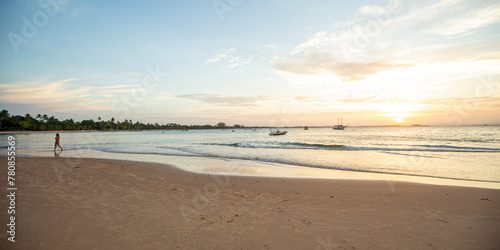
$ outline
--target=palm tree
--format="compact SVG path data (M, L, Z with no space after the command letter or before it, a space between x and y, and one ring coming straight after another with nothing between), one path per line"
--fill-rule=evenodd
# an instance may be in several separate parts
M5 121L8 121L10 117L10 116L7 110L2 110L0 113L0 128L2 127L2 123Z

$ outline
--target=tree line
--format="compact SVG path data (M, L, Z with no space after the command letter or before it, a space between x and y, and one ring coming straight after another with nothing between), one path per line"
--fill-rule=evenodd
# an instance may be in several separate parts
M226 126L226 123L220 122L215 125L183 125L175 123L169 123L161 125L157 123L152 124L150 123L145 124L138 121L134 122L127 119L121 122L115 120L115 118L105 121L98 117L96 122L92 119L79 121L75 121L72 119L66 119L61 121L53 116L49 116L46 114L33 116L29 114L23 116L19 115L10 115L7 110L2 110L0 113L0 131L43 131L66 130L100 130L104 131L111 130L144 130L159 129L163 130L176 129L204 129L227 128L243 128L246 126L236 124L232 126Z

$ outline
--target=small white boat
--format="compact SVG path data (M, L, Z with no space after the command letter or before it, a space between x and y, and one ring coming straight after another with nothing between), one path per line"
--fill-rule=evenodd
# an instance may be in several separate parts
M288 132L286 131L281 131L278 129L270 129L270 133L268 134L271 136L280 135L284 135Z

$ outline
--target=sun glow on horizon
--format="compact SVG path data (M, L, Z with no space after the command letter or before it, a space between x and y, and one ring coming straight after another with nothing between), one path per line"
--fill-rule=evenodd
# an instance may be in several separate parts
M403 123L404 122L404 118L402 117L394 117L394 121L398 123Z
M387 116L392 118L396 123L401 123L405 122L405 118L413 116L412 112L418 111L418 110L417 106L413 103L402 103L396 102L398 103L385 103L381 104L378 110L382 112Z
M51 18L50 28L41 29L28 38L20 20L24 17L35 20L40 9L36 5L15 1L5 1L0 9L4 21L0 29L9 38L0 40L1 67L0 98L2 108L16 115L47 113L61 119L85 120L100 117L139 121L144 123L215 124L219 122L249 126L284 125L330 126L337 123L337 117L344 117L344 122L351 126L429 124L433 125L500 124L500 34L500 1L446 0L424 1L364 1L357 1L279 1L248 1L247 5L229 4L234 11L221 11L210 4L201 5L183 1L166 1L136 2L122 6L114 2L89 1L65 6L65 11ZM147 13L152 18L139 18L141 13ZM107 29L92 29L104 23ZM84 39L87 37L105 37L109 39ZM291 22L280 22L290 17Z

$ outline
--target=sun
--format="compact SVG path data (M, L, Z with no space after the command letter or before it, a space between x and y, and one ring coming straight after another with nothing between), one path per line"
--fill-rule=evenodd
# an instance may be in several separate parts
M404 121L404 117L393 117L394 121L398 123L403 123Z
M405 118L410 117L413 115L412 113L400 112L396 113L390 113L386 115L390 117L397 123L400 124L405 122Z
M384 103L380 104L379 109L379 110L384 113L385 113L385 115L392 118L396 123L400 124L405 122L405 118L413 116L412 112L416 111L417 110L416 106L412 103Z

